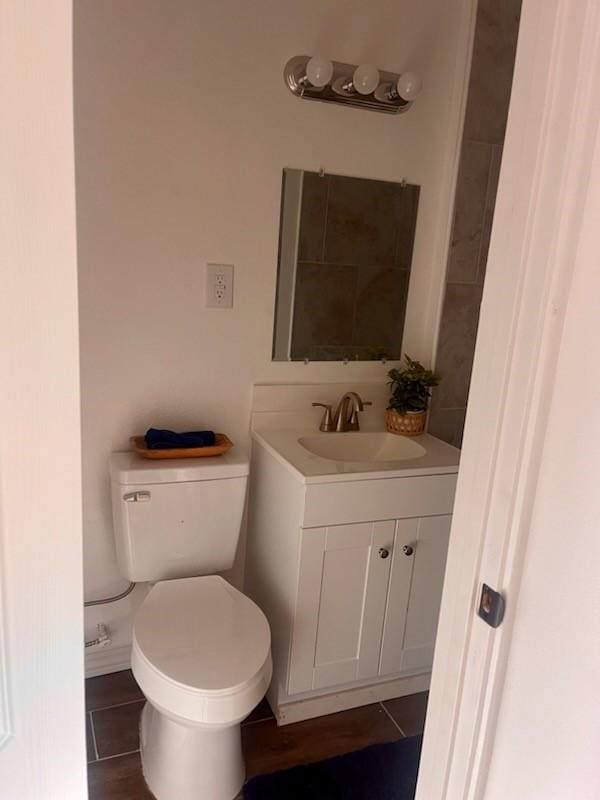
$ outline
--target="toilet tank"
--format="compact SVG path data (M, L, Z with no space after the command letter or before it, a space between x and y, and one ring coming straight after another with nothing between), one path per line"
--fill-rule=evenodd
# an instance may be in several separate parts
M114 533L119 567L124 577L137 582L152 581L209 574L229 569L233 564L241 527L249 469L248 461L244 454L230 452L218 457L193 459L149 460L130 452L111 454L110 466Z

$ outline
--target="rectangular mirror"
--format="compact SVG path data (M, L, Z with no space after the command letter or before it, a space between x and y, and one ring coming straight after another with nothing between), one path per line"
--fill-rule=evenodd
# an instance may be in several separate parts
M317 173L284 168L283 177L277 291L273 348L273 361L311 360L316 361L399 359L402 351L402 340L420 189L417 185Z

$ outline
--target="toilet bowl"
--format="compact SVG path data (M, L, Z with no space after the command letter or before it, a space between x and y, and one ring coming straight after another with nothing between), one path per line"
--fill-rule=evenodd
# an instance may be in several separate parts
M136 615L133 628L132 670L147 700L141 719L141 755L144 778L157 800L233 800L239 792L245 778L241 746L240 725L264 696L272 676L269 625L262 611L248 598L220 577L215 575L162 581L153 586Z

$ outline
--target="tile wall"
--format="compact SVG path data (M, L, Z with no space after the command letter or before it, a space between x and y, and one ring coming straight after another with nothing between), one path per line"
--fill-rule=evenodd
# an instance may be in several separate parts
M456 197L453 228L446 279L446 289L441 321L435 369L442 379L439 387L434 391L429 422L429 432L456 446L461 445L474 353L479 314L510 96L518 32L521 0L479 0L471 72Z

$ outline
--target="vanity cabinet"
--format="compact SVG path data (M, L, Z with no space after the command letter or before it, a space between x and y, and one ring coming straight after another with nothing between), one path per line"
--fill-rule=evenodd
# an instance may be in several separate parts
M431 671L458 465L428 463L426 468L331 476L307 476L292 468L274 446L277 437L255 436L251 464L245 590L267 615L272 635L273 680L267 696L279 725L428 689ZM445 452L447 462L456 454ZM427 436L426 444L437 441Z
M427 670L431 668L450 526L451 515L338 525L301 530L297 600L295 610L287 691L290 695L413 670Z

